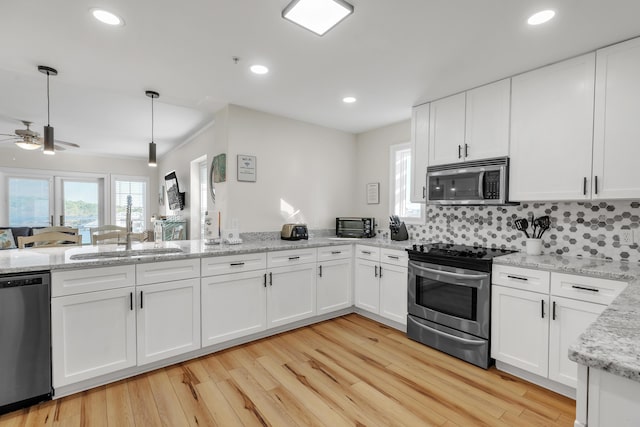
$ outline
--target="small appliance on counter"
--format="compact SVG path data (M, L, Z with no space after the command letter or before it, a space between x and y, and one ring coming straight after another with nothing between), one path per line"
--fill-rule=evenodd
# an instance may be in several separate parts
M284 224L281 231L281 240L308 240L308 230L306 224Z
M398 216L394 215L389 217L390 219L390 236L391 240L397 241L401 241L408 240L408 232L405 223L400 221Z
M375 218L349 217L336 217L336 237L355 238L370 238L375 237Z

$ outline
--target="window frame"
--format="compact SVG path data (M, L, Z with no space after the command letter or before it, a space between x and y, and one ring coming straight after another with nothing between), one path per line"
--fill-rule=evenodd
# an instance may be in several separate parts
M389 147L389 215L396 215L395 210L396 176L395 158L397 152L407 150L407 149L411 150L411 142L402 142L404 143L394 144ZM424 225L426 222L426 206L422 203L417 203L420 207L420 217L407 217L399 216L400 220L408 224L415 224ZM410 168L407 172L407 181L408 197L407 201L411 204L410 195L410 191L411 185L410 181L412 177ZM411 167L413 162L410 159L409 163L409 167Z
M145 190L144 201L145 205L143 208L143 218L144 230L150 230L150 214L151 206L150 199L149 178L146 176L122 175L111 175L110 186L110 196L111 204L109 212L110 224L116 224L117 216L116 210L117 204L116 181L131 182L143 182L145 185Z

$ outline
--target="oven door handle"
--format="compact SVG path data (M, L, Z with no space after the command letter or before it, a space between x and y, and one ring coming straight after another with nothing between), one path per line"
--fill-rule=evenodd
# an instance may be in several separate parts
M440 270L433 269L425 267L420 266L413 262L409 262L409 267L417 269L426 272L434 274L442 275L450 277L459 279L463 279L474 280L488 278L490 273L482 274L468 274L456 273Z

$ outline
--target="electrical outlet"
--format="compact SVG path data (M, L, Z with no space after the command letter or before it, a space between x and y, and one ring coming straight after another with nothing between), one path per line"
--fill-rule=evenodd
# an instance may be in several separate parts
M620 244L623 245L631 245L634 243L633 234L633 230L631 229L621 229L620 232Z

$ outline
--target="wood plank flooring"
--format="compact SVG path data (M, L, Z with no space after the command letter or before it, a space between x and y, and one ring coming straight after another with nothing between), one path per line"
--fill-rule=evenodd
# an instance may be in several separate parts
M108 427L193 426L461 426L572 426L575 414L574 401L493 369L486 371L409 340L400 332L357 315L353 314L275 336L74 395L1 416L0 427L29 426L102 426Z

